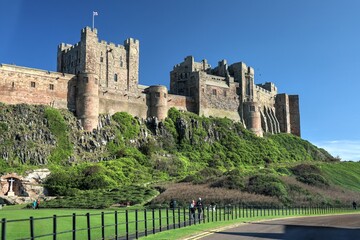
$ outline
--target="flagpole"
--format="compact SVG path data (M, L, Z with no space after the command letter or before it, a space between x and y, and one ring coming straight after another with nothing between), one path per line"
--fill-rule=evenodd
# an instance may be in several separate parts
M94 17L95 15L93 11L92 24L92 29L94 29Z

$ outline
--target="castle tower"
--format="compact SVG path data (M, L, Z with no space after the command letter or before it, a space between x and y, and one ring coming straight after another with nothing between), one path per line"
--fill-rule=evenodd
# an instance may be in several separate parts
M83 128L87 131L91 131L96 128L98 124L99 106L99 98L98 94L99 90L98 85L98 75L91 73L80 73L78 76L77 88L76 109L76 115L81 121Z
M263 136L263 131L261 125L261 117L258 103L256 102L248 101L250 102L245 102L243 103L244 105L243 109L244 113L244 118L245 124L247 128L258 136L261 137Z
M277 94L276 97L275 102L276 116L279 122L280 127L280 131L286 133L290 133L291 129L290 128L290 119L289 102L289 98L287 94Z
M289 107L290 117L291 133L297 136L301 137L300 120L299 100L299 96L297 95L289 95Z
M168 107L167 104L168 91L166 87L161 85L158 85L154 86L150 86L148 89L148 93L149 99L148 103L149 109L148 116L151 117L157 117L160 121L164 120L167 116Z
M139 66L139 41L135 39L131 38L128 38L124 43L125 49L126 49L127 70L127 91L136 92L138 87Z

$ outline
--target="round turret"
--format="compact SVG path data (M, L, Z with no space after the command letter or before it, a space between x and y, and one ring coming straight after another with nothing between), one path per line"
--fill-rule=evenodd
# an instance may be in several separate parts
M244 114L246 126L247 128L258 136L261 137L263 136L263 133L261 125L261 116L259 111L258 104L257 102L244 102L244 110L245 116Z
M77 89L76 108L76 113L77 117L81 120L82 125L86 131L91 131L98 126L99 104L99 98L98 93L99 89L98 82L98 75L91 73L78 73Z
M167 116L168 106L167 108L168 91L166 86L158 85L154 86L150 86L148 89L149 105L148 117L156 117L160 120L164 120Z

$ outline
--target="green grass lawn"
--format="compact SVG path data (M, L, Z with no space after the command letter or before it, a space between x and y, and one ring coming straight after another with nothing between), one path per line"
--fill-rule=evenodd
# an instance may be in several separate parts
M340 163L325 164L321 164L320 166L326 177L328 179L335 184L340 186L351 190L360 192L360 162L338 162Z
M102 218L105 226L104 229L105 239L112 239L115 235L115 211L112 209L103 210L55 209L40 209L36 210L30 209L23 209L18 206L8 206L0 210L0 219L6 218L6 239L26 239L30 238L30 223L29 218L33 216L34 236L47 235L53 233L54 217L52 216L57 215L56 219L57 233L66 232L58 235L58 239L71 239L72 235L71 231L73 226L73 214L76 214L76 235L77 239L87 239L87 213L91 214L90 215L91 239L101 239L102 235ZM205 212L206 217L206 223L202 223L195 226L185 228L181 228L180 234L191 235L193 231L200 231L218 226L235 222L277 217L307 215L311 215L342 212L344 211L326 210L309 210L305 211L300 209L293 210L287 209L268 210L252 209L234 209L226 211L219 209L215 212ZM145 233L145 225L149 234L153 231L153 215L155 220L155 229L159 229L166 230L167 226L167 221L171 226L174 222L177 229L178 223L184 221L184 216L188 226L188 211L180 208L180 216L178 210L174 211L170 210L169 211L156 209L155 211L140 209L126 208L128 211L128 230L129 234L135 234L136 225L139 232ZM125 209L118 209L117 213L118 223L117 230L119 236L125 236L126 232L126 214ZM176 230L161 234L178 234ZM41 239L52 239L52 236L48 236ZM154 236L157 240L161 235L156 234ZM139 224L134 223L136 218ZM144 214L146 210L146 222Z

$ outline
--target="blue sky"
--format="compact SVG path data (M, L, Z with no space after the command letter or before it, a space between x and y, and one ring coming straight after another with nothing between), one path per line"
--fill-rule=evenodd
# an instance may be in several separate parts
M96 10L99 14L95 19L95 25L100 39L122 44L126 38L132 37L140 40L140 83L146 85L158 84L169 85L169 73L174 65L183 61L184 57L192 54L197 62L206 59L212 66L216 66L218 61L225 59L230 63L242 61L256 69L255 82L260 83L270 81L275 83L281 93L300 94L301 132L303 138L327 150L335 156L339 156L344 160L360 160L360 114L358 105L360 96L360 0L304 0L300 1L278 0L151 0L114 1L68 0L57 1L41 0L34 1L0 0L0 63L13 63L17 65L56 71L56 57L57 45L62 42L73 44L79 41L81 28L92 25L92 12Z

